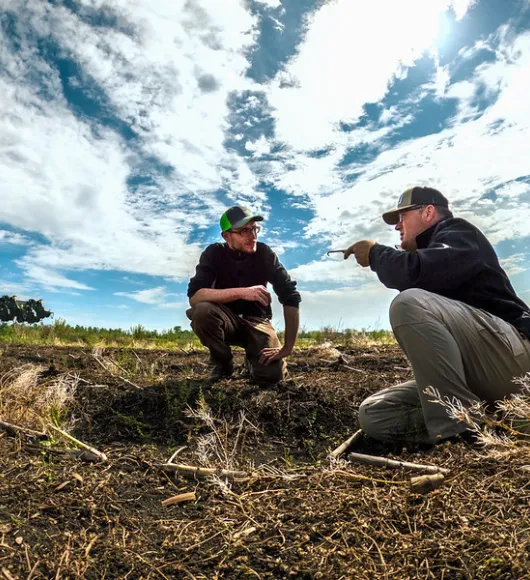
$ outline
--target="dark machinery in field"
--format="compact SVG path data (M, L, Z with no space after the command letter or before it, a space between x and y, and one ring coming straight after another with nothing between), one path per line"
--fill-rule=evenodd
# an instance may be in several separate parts
M5 295L0 297L0 322L4 322L15 321L21 323L33 323L38 322L48 317L53 316L53 313L45 309L41 300L30 299L25 301L21 301L17 300L16 296L9 296Z

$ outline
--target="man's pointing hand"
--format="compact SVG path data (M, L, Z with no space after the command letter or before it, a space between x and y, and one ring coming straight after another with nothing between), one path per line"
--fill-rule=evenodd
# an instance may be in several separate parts
M369 254L372 247L376 245L376 242L371 240L363 240L357 242L349 247L344 253L344 259L347 259L350 255L354 254L357 261L361 266L366 267L370 266Z

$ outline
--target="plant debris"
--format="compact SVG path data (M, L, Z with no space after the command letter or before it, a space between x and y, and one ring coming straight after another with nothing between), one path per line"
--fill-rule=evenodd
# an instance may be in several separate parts
M529 578L530 548L528 484L529 446L517 444L502 454L490 455L487 447L447 442L422 453L400 447L388 448L363 438L356 441L354 450L399 461L440 466L448 475L415 477L415 488L405 470L351 463L344 459L329 459L329 453L358 430L356 408L369 393L412 377L399 347L387 345L358 348L332 346L341 353L334 365L301 349L290 358L290 378L272 389L263 389L247 383L240 352L236 355L242 369L231 379L206 388L207 353L105 349L94 354L87 348L7 345L0 358L0 416L3 421L49 435L45 442L24 433L0 430L0 578L236 579L240 578L349 579L393 578L516 579ZM51 425L105 454L106 461L87 463L65 452L66 440ZM158 467L172 464L178 450L178 464L209 470L206 478L188 478ZM227 478L222 470L245 473L245 478Z

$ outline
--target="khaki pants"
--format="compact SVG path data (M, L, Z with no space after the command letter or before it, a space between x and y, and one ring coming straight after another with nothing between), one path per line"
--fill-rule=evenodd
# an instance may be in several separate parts
M233 356L231 346L242 346L245 350L247 359L250 366L250 375L252 380L258 383L276 383L284 378L286 373L286 364L284 360L274 361L267 365L259 364L259 354L263 348L281 348L280 342L269 320L259 317L239 316L226 306L207 302L202 302L185 312L191 321L191 326L203 345L209 349L212 363L216 364L227 365L231 364Z
M360 427L369 435L381 441L410 441L431 443L463 432L468 426L450 417L445 407L432 401L433 397L423 392L428 387L435 388L444 400L460 401L466 408L481 400L491 404L522 389L512 380L530 372L530 341L522 337L514 327L500 319L480 309L419 289L412 289L401 292L390 306L390 321L397 340L410 362L414 375L414 380L383 390L365 400L359 408Z

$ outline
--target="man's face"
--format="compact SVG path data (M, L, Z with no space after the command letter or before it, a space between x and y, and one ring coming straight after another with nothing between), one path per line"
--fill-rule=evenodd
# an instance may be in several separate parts
M257 246L257 236L260 230L260 227L256 225L255 221L251 220L244 228L232 229L223 233L223 237L232 250L251 254L256 252Z
M405 250L410 251L414 251L417 249L416 242L416 236L426 230L430 225L429 220L426 220L424 214L425 207L418 207L404 210L399 213L399 220L395 227L395 228L400 234L401 247Z

